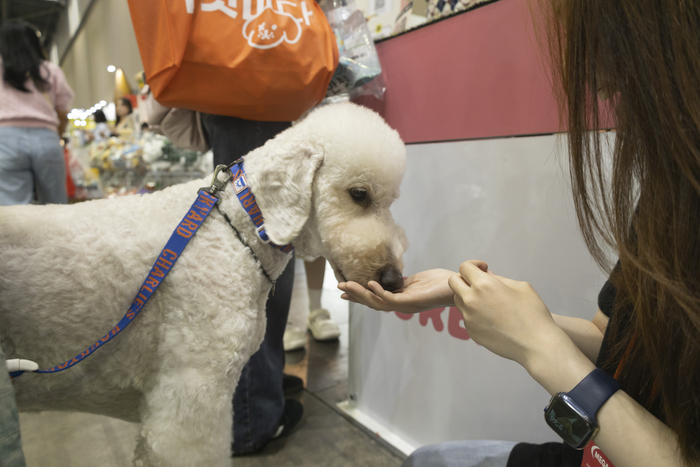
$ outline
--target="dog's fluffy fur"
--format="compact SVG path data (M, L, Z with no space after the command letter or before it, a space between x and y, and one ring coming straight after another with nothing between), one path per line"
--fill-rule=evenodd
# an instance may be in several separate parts
M229 466L232 426L231 399L243 366L262 341L265 325L264 307L271 285L247 248L240 242L219 211L213 210L142 312L128 328L77 366L56 374L26 374L13 381L20 411L60 410L92 412L143 423L133 461L136 466ZM146 195L88 202L70 206L19 206L0 208L0 343L7 357L31 359L45 369L74 357L106 333L123 316L164 245L196 197L199 188L210 184L211 177ZM263 215L270 238L277 244L293 243L298 254L306 258L327 257L338 277L365 284L370 280L381 280L384 273L400 274L406 235L394 222L388 208L397 197L405 166L405 148L398 135L376 114L351 103L322 107L245 158L244 168ZM229 182L218 208L229 216L273 279L283 271L290 257L259 241ZM369 197L360 203L351 197L352 188L365 188Z

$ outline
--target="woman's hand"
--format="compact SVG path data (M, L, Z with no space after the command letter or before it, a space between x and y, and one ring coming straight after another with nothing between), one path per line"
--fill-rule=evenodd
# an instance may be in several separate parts
M474 341L500 356L516 361L529 370L529 364L549 351L557 352L553 347L562 345L562 338L569 340L564 333L555 323L551 314L535 290L527 282L519 282L489 273L487 264L481 261L466 261L460 267L460 273L450 277L448 282L455 295L455 304L462 313L465 326L470 336Z
M424 271L411 276L404 281L404 287L394 293L384 290L380 284L371 280L368 285L369 290L354 282L339 283L338 288L345 293L340 297L381 311L397 311L405 313L414 313L438 307L453 306L454 293L448 284L449 277L456 274L452 271L441 269Z

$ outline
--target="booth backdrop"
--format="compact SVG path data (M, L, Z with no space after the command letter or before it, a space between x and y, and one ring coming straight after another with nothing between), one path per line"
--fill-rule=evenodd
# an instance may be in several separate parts
M377 44L377 48L388 87L383 101L363 97L359 102L381 113L407 144L408 169L393 211L397 222L405 228L410 244L405 256L405 276L430 268L456 269L467 259L484 259L495 273L532 284L553 313L592 319L597 310L597 294L606 279L591 258L578 232L566 164L566 139L562 134L545 59L533 26L533 15L527 0L501 0ZM378 312L351 304L349 356L349 399L339 407L405 453L425 444L459 439L494 439L539 442L558 439L545 424L542 412L550 397L518 364L498 357L470 340L456 308L437 309L414 315Z

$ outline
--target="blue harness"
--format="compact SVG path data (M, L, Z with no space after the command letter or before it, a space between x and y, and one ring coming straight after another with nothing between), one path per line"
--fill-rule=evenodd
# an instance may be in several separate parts
M137 316L155 291L165 278L193 236L212 210L220 201L218 193L224 190L229 180L233 181L235 190L242 205L256 226L256 231L263 241L280 250L287 253L293 250L292 245L279 246L271 243L264 230L264 221L256 202L253 194L248 186L243 166L243 160L239 159L228 166L221 165L216 167L211 186L199 190L197 198L185 216L178 225L158 257L131 305L122 319L106 334L88 348L72 359L46 370L33 370L37 373L54 373L62 371L76 365L112 339L127 327ZM22 375L25 371L10 372L11 379ZM222 180L217 176L222 172L227 176ZM230 171L232 167L236 170L234 174Z

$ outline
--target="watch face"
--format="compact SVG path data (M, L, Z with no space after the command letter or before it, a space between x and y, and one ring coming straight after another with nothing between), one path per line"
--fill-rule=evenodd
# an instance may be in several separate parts
M559 434L566 443L578 449L583 448L596 432L598 427L596 423L573 402L570 398L563 394L557 394L552 399L549 405L545 411L545 419L547 423L553 430Z

